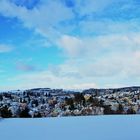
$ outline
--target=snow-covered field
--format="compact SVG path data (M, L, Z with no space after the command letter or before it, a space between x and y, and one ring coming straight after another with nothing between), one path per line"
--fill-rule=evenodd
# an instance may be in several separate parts
M34 119L1 119L0 122L0 140L139 140L140 138L140 133L139 135L140 127L140 116L138 115L127 115L125 116L107 116L75 117L56 118Z

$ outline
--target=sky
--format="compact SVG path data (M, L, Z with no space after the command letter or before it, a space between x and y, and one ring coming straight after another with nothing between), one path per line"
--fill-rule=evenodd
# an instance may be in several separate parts
M23 89L39 87L61 88L70 89L101 88L109 88L140 85L140 15L140 0L68 0L0 0L0 90Z

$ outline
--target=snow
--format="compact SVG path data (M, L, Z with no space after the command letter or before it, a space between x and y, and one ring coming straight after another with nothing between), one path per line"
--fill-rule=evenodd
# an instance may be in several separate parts
M130 140L134 139L135 140L139 140L140 138L139 132L140 128L140 116L138 115L126 115L122 116L116 115L114 116L101 116L79 117L71 117L55 118L51 118L29 119L0 119L0 139L3 140Z

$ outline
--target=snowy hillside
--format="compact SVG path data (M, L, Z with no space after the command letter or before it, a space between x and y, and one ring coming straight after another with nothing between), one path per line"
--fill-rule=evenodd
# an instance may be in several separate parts
M140 116L138 115L132 115L134 116L129 115L123 116L105 116L83 117L67 117L61 118L29 119L8 119L0 120L0 139L3 140L132 140L132 139L136 140L140 139L139 131L140 129Z

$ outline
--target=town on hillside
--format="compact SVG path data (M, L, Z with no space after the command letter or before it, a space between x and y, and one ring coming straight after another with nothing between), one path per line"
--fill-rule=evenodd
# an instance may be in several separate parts
M127 114L140 114L140 87L125 87L127 88L105 89L89 89L81 91L72 91L60 89L40 88L33 89L21 91L21 90L2 92L0 94L0 118L29 118L52 117L75 116L99 115L122 114L126 115Z

